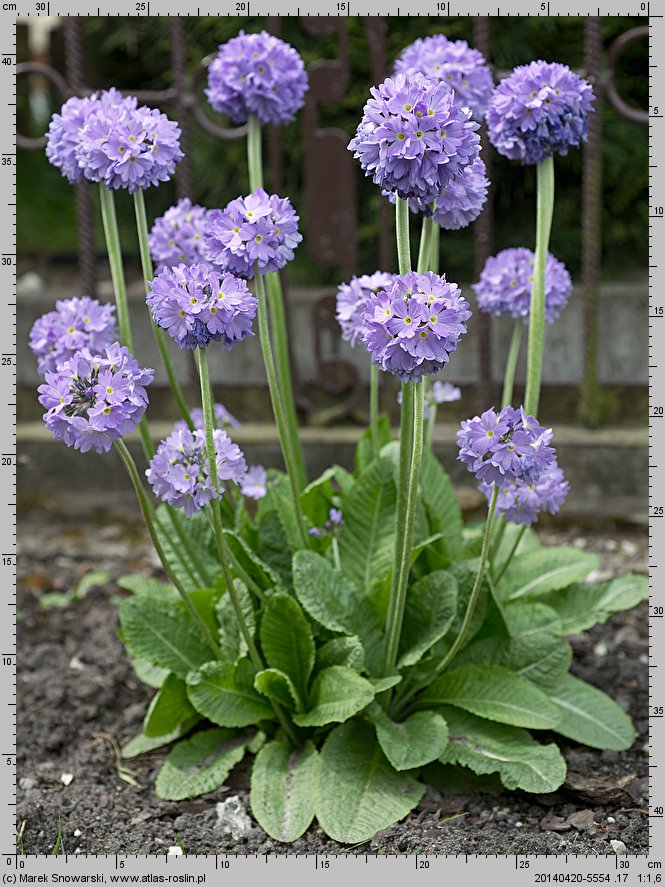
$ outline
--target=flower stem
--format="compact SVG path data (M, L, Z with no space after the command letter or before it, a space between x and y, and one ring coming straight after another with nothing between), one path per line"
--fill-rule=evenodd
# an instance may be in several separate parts
M515 321L508 355L505 368L502 398L502 406L505 407L511 405L513 393L515 375L520 349L522 336L523 324L522 319L518 318Z
M410 239L409 228L409 213L408 202L396 196L396 232L398 263L398 270L400 275L407 274L411 269Z
M431 244L431 251L429 269L436 274L439 274L440 254L440 239L441 229L438 224L433 224L433 228Z
M547 254L552 221L554 201L554 172L553 157L549 157L537 165L537 211L535 259L529 322L527 375L524 407L527 415L537 416L541 384L544 341L545 315L545 275Z
M494 579L495 585L499 583L505 573L517 550L523 538L527 528L524 524L520 530L517 536L508 556L501 569Z
M208 588L212 587L213 583L205 565L199 556L197 549L191 542L186 532L181 523L180 516L175 509L168 507L168 512L171 523L182 547L183 551L178 553L183 563L188 563L183 555L186 555L196 571L203 586Z
M386 624L386 646L384 666L385 675L392 674L396 664L407 593L408 578L410 571L416 507L423 449L423 387L421 383L405 383L403 390L403 412L405 407L405 399L410 402L412 408L406 410L412 419L412 427L409 465L408 470L403 474L402 469L406 461L400 456L399 496L397 521L399 522L400 504L406 499L404 511L402 534L397 531L395 541L395 554L388 614ZM400 439L400 451L406 442Z
M249 180L250 191L254 191L263 187L262 144L261 123L255 115L250 114L248 120L247 143L247 149Z
M422 226L417 265L417 274L423 274L431 269L432 251L432 245L434 237L434 230L436 226L432 219L428 216L424 216Z
M115 446L125 466L134 487L142 514L153 544L162 564L163 569L168 578L180 595L190 616L201 632L206 642L216 658L222 660L223 658L209 628L195 607L186 591L172 571L158 537L155 528L152 508L149 499L141 482L139 474L131 454L122 440L116 440Z
M272 405L279 436L281 448L291 487L294 509L299 533L303 547L308 548L307 537L305 533L300 506L300 489L298 483L291 438L284 413L284 408L273 355L268 323L268 309L263 278L257 268L255 276L258 305L257 311L259 330L259 334Z
M154 271L150 252L144 196L143 191L139 189L134 194L134 205L141 260L142 269L147 295L149 292L149 282L154 278ZM183 417L191 431L195 428L181 388L177 379L166 341L165 332L152 321L151 324L153 332L167 376L170 387Z
M379 367L375 364L371 362L370 369L370 428L372 447L374 458L378 458L380 451L379 416Z
M461 628L450 650L437 666L437 674L441 674L459 651L468 632L476 607L485 570L487 564L496 505L499 489L495 484L490 501L483 537L480 559L478 570Z
M108 189L104 184L100 182L100 204L107 251L116 305L121 344L126 346L130 352L134 355L134 347L130 321L126 288L114 196L114 192ZM154 448L145 417L140 420L138 428L145 456L149 462L154 454Z

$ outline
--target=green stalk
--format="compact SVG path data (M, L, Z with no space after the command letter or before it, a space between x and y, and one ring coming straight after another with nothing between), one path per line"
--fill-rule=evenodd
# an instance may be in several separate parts
M233 581L229 568L227 556L228 552L223 533L220 504L219 499L212 499L211 506L214 532L218 555L226 587L242 634L248 649L250 659L257 672L263 670L264 665L251 633L248 628ZM213 434L215 427L213 398L210 384L206 350L197 348L195 353L200 382L202 406L210 481L214 489L219 489L216 459L216 452ZM298 745L298 738L280 706L273 702L272 706L283 728L293 743Z
M417 273L422 274L431 269L432 251L432 245L434 238L434 229L438 227L429 216L424 216L422 226L417 265Z
M118 226L115 207L114 192L100 182L100 204L107 251L116 305L121 344L126 346L133 355L134 347L130 320ZM143 417L138 427L143 449L147 460L151 460L154 454L154 448L145 417Z
M155 530L152 508L150 502L141 482L139 474L131 454L122 440L116 440L115 446L125 466L134 487L142 514L153 544L162 564L163 569L168 578L178 592L185 605L190 616L201 632L206 642L217 659L224 660L209 628L193 604L189 596L180 582L172 571Z
M134 193L134 205L140 252L142 269L146 291L146 295L150 292L149 283L154 277L154 271L149 247L147 222L143 190L139 190ZM182 415L190 430L194 430L194 425L181 388L177 379L166 341L165 332L152 321L151 325L155 339L167 376L170 387Z
M378 458L380 451L379 420L379 367L375 364L371 362L370 369L370 428L373 454L374 458Z
M502 407L510 406L512 402L515 375L521 344L523 326L523 322L519 317L515 321L508 355L505 368L502 398Z
M258 305L257 314L260 340L271 400L280 440L280 444L291 488L295 515L303 547L308 548L308 542L303 523L300 505L300 489L298 483L292 447L292 443L284 413L284 408L273 355L268 323L268 309L263 278L257 268L255 276Z
M263 187L262 144L261 123L255 115L249 115L248 121L247 142L247 149L249 180L249 187L252 192Z
M409 213L408 202L396 196L396 232L398 263L398 271L400 275L407 274L411 269L410 241L409 226Z
M429 268L432 271L437 274L439 273L440 255L440 239L441 229L438 224L434 224L431 245L431 252Z
M536 244L529 323L527 376L524 406L527 415L537 416L538 411L541 385L545 321L545 277L546 261L552 222L554 202L554 172L553 157L549 157L537 165L537 207Z
M167 511L172 525L184 552L198 574L198 580L196 581L204 587L211 588L213 583L205 565L201 559L195 547L191 542L185 530L182 525L179 514L173 509L168 506ZM188 563L184 557L182 552L178 552L180 559L186 566Z
M392 675L396 663L406 600L415 522L415 516L423 448L423 387L421 383L406 383L403 387L403 398L402 411L412 416L411 446L405 448L411 455L408 472L402 474L401 450L405 443L404 439L400 439L400 483L397 520L399 524L399 517L401 502L406 499L402 520L403 526L401 534L397 531L395 541L395 555L388 613L386 623L386 646L384 666L384 675ZM405 398L411 402L411 409L405 410ZM413 390L407 394L408 388Z
M499 583L505 573L517 550L524 536L526 529L526 525L521 527L521 528L507 558L498 574L494 579L495 585Z

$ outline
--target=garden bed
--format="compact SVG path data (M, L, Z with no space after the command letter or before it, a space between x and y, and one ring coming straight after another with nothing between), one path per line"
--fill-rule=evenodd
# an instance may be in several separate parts
M493 797L464 786L443 795L431 789L408 819L376 835L372 841L351 848L334 843L316 826L290 846L268 838L255 824L246 836L237 840L217 826L217 803L235 795L248 808L248 775L237 769L220 789L195 801L161 802L154 793L154 778L164 758L163 751L128 761L118 760L115 749L140 731L143 714L152 692L133 674L119 638L115 579L124 573L157 571L156 562L142 531L134 524L72 522L35 512L22 520L19 569L18 770L17 828L25 854L52 853L60 835L60 853L156 853L181 845L189 853L584 853L614 853L611 841L622 841L628 853L647 853L648 629L646 604L612 617L607 623L572 639L575 654L572 672L608 692L632 717L638 736L628 752L596 751L559 739L569 769L565 785L554 794L538 796L507 792ZM646 573L647 540L645 531L631 528L595 536L577 527L541 530L542 542L579 546L600 554L599 580L627 571ZM92 569L107 573L103 584L65 607L46 609L40 601L42 594L70 590Z

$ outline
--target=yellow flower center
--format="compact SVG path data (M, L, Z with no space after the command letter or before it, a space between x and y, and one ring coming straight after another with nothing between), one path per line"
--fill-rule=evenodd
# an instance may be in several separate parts
M106 389L106 393L109 395L113 394L114 393L114 389L110 386L109 385Z
M399 141L403 141L405 138L405 134L400 132L397 135L397 140Z
M407 103L407 104L404 105L404 110L408 112L409 111L411 110L412 106L412 105Z

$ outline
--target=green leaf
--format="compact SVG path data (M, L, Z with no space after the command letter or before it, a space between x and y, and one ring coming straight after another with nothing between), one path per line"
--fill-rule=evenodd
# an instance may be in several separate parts
M179 594L173 586L150 577L143 576L139 574L131 574L122 576L117 579L117 586L134 594L143 594L152 595L162 600L179 600Z
M386 690L396 686L402 681L402 676L396 674L383 677L373 678L367 678L372 687L376 695Z
M159 737L173 732L184 722L197 715L187 696L187 688L185 682L173 674L169 674L159 691L153 699L149 707L144 720L144 734L149 738Z
M385 576L391 565L394 541L396 492L391 461L385 457L374 461L355 483L344 503L344 524L339 537L339 551L343 571L361 590L370 588L374 581Z
M159 689L170 672L169 669L162 668L142 659L137 658L130 659L130 663L137 677L144 683L152 688Z
M295 708L301 710L301 704L299 695L288 674L272 668L257 673L254 680L254 686L260 693L291 711Z
M635 730L629 717L611 698L598 689L570 675L566 675L551 693L550 698L561 713L561 720L554 729L559 733L569 738L594 748L622 751L628 749L635 739Z
M362 474L371 464L374 460L374 449L372 441L372 428L367 428L359 440L354 457L354 463L358 471ZM377 425L378 431L379 450L385 445L391 442L392 438L392 430L388 416L383 414L379 416Z
M540 548L540 544L537 534L532 528L506 522L500 545L492 560L495 574L499 572L504 565L508 557L511 553L519 535L522 534L521 539L514 553L514 556L519 556L536 549Z
M301 547L301 542L289 479L287 475L277 472L269 485L266 498L277 513L288 543L293 551Z
M488 665L466 665L453 671L445 673L418 697L417 704L420 709L446 704L454 705L480 717L512 725L537 729L555 729L560 718L558 711L543 692L526 679L500 666Z
M181 800L198 796L212 791L222 785L233 767L243 759L248 742L251 737L246 734L238 735L234 730L220 729L210 729L199 732L177 744L168 754L156 780L156 791L159 797L165 800Z
M305 832L314 818L313 793L317 762L317 752L309 739L301 749L294 750L282 743L274 741L265 745L257 755L252 769L250 799L252 813L265 832L273 839L284 842L293 842Z
M287 594L280 593L272 596L267 603L261 622L260 633L261 644L266 661L269 666L285 673L290 677L301 699L306 700L308 683L314 664L315 649L310 626L298 602Z
M415 664L420 658L444 636L450 627L456 614L457 606L457 581L453 575L445 571L438 571L427 575L413 585L408 591L400 644L399 668Z
M529 602L526 601L508 605L503 609L510 636L524 638L545 633L561 635L561 620L553 608L540 602Z
M248 653L247 644L243 635L229 593L223 593L216 605L216 616L219 627L219 647L223 656L231 662L235 663ZM239 580L234 580L233 584L245 622L252 637L255 635L256 624L253 600L245 585Z
M263 561L271 567L281 578L284 583L288 585L291 581L291 568L292 552L281 522L276 512L272 511L261 516L258 526L258 533L259 555Z
M365 668L365 658L363 646L357 636L335 638L324 644L317 650L316 661L317 671L335 665L341 665L352 669L357 672L362 672Z
M185 678L188 673L211 659L212 654L199 629L178 601L158 601L151 595L139 595L123 601L119 608L122 636L131 657L146 660L154 665L169 669L179 677Z
M332 466L326 469L321 476L313 481L304 489L300 495L301 508L304 515L313 527L322 527L329 518L329 510L333 506L334 492L332 482L336 474L336 467Z
M452 562L458 555L461 547L462 529L462 515L452 482L439 461L432 453L426 450L423 454L420 483L423 501L425 505L430 524L431 533L442 533L447 558Z
M565 636L579 633L595 625L604 623L614 613L632 608L648 596L648 582L646 577L633 574L629 574L598 585L574 585L559 591L553 592L541 600L554 609L561 621L561 634Z
M373 700L375 693L374 689L368 681L350 669L342 666L331 666L318 674L313 684L309 699L308 710L305 714L296 714L293 719L298 726L307 727L322 726L326 724L345 721L364 708Z
M513 559L497 587L498 594L502 600L510 601L542 595L581 581L598 565L598 556L577 549L560 547L549 547L531 551Z
M315 811L320 826L333 840L352 844L367 841L377 832L403 819L419 802L426 788L409 774L396 772L385 757L375 738L371 727L359 721L352 721L333 730L328 737L319 755L315 784Z
M520 789L534 793L546 793L554 791L565 781L566 764L557 746L552 743L545 745L536 742L526 730L490 722L454 708L445 707L442 711L449 727L449 743L439 760L445 764L459 764L468 767L475 773L480 775L498 772L504 786L509 790Z
M530 636L513 638L491 637L475 641L463 650L451 663L451 671L466 664L485 664L503 666L530 680L546 692L557 685L570 666L572 658L572 650L569 644L561 638L542 633Z
M454 643L460 632L467 610L478 570L479 562L475 560L452 563L446 571L454 576L457 581L457 610L451 626L445 636L442 643L437 646L436 653L443 656ZM464 646L470 643L481 628L486 616L490 592L487 580L482 580L477 602L464 642Z
M161 505L155 510L158 519L155 523L155 531L172 571L186 591L191 591L202 586L202 578L198 580L191 578L199 575L195 566L181 545L174 530L167 506ZM213 554L214 548L213 532L205 515L201 513L185 519L183 529L211 577L216 578L220 571L219 563ZM183 559L189 568L183 565Z
M226 727L244 727L274 716L272 707L265 697L258 693L254 687L254 671L250 662L244 658L236 666L230 663L210 662L188 675L187 682L189 699L198 712L214 723Z
M135 736L124 745L121 750L121 756L126 759L137 757L141 755L146 754L170 744L188 733L195 725L201 721L201 717L196 713L193 717L181 724L174 730L171 733L156 737L147 737L143 732Z
M242 537L230 531L224 531L224 535L227 545L242 568L248 575L264 591L278 591L283 590L283 583L281 577L272 567L261 559Z
M418 711L399 723L390 719L380 706L376 705L369 714L369 719L374 723L378 741L386 757L395 769L399 771L421 767L439 758L443 753L448 741L448 729L444 718L435 711Z

